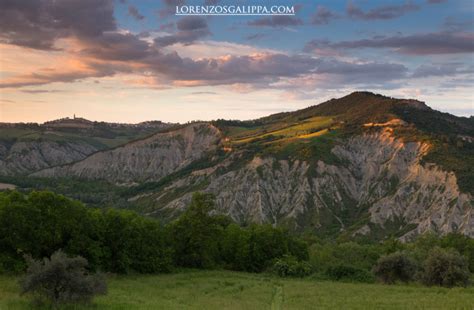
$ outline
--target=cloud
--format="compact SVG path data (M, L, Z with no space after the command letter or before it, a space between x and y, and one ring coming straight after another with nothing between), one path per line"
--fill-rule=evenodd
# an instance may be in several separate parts
M134 6L130 5L128 8L128 14L134 18L139 21L144 19L146 17L142 15L141 15L137 8Z
M377 7L365 12L351 2L349 2L346 10L348 16L355 19L366 20L381 20L392 19L400 17L407 13L419 10L419 6L416 5L410 1L408 1L403 4L399 5L389 5Z
M460 63L444 63L446 64L432 65L434 64L426 65L422 65L416 68L411 77L418 78L435 77L454 76L464 74L470 74L474 73L474 69L472 66L467 68Z
M190 31L203 29L207 29L208 27L206 19L202 17L198 16L188 16L183 18L182 18L177 22L177 26L178 30L183 31Z
M78 44L80 44L81 48L80 54L106 61L112 61L117 60L122 61L137 60L142 59L149 55L150 48L149 43L139 38L139 36L128 33L121 33L111 32L109 33L105 33L101 36L80 41Z
M21 92L31 94L51 93L60 93L67 92L64 90L49 90L31 89L22 89Z
M300 82L304 80L307 85L312 85L310 81L316 81L315 87L330 88L343 84L352 85L379 85L383 83L390 84L407 78L407 68L400 64L375 62L343 61L331 57L317 58L311 55L289 54L225 42L198 42L201 38L210 35L207 21L204 17L190 16L179 19L175 24L176 33L157 37L151 42L149 33L135 34L117 28L110 2L103 0L68 0L58 4L52 0L43 0L52 2L54 8L38 6L37 2L25 0L32 7L23 7L20 13L15 2L2 5L6 11L19 13L10 20L20 20L27 21L26 25L16 24L8 25L12 31L2 32L2 39L15 39L14 33L23 34L27 28L25 39L34 38L35 34L31 25L35 25L38 38L48 38L46 48L62 48L54 55L59 55L49 67L22 70L27 73L8 77L0 81L0 88L15 88L61 82L68 83L84 79L106 77L117 75L137 77L128 80L135 85L160 89L173 86L186 87L209 85L226 85L237 91L246 92L267 88L279 89L280 85L293 83L294 87L302 87ZM396 37L372 39L371 47L416 48L406 42L424 42L419 38ZM257 24L275 27L302 24L301 20L285 16L277 16L253 22ZM356 48L367 46L358 41L333 43L319 41L311 44L334 48ZM45 11L46 16L56 16L56 22L38 20L35 10ZM74 13L80 16L89 14L102 20L93 20L83 17L91 24L81 25ZM333 17L323 9L318 9L321 23ZM166 47L179 43L180 54ZM390 39L402 40L405 45L395 45ZM448 43L451 48L461 48L449 40ZM40 93L33 89L23 89L27 93ZM248 40L259 38L263 35L257 33ZM91 6L92 2L100 7Z
M283 15L283 16L279 15L275 15L273 16L260 18L255 20L249 21L247 24L251 26L276 27L274 28L282 27L295 26L302 25L303 21L299 18L295 18L297 17Z
M470 111L474 110L472 106L472 86L474 83L474 78L472 77L468 77L464 78L459 78L447 79L440 83L439 85L439 89L445 91L443 90L448 90L464 88L468 89L470 95L471 107Z
M103 70L99 67L96 68L88 66L84 64L80 64L80 66L75 66L73 65L61 68L44 68L38 72L20 75L0 81L0 88L15 88L27 86L42 85L57 82L71 82L90 77L101 77L113 75L116 72L109 70Z
M205 18L197 16L186 16L178 21L176 25L177 25L178 32L173 34L159 37L155 38L155 44L159 47L164 47L178 43L186 44L187 45L191 44L195 41L211 34L208 28L207 22Z
M209 85L220 85L240 83L260 84L265 85L282 77L293 77L310 72L316 65L318 61L315 59L307 56L264 53L240 56L233 56L229 55L215 58L206 58L195 60L188 58L182 58L176 53L157 55L150 60L150 67L173 80L175 84L188 86Z
M163 1L164 8L160 9L158 12L159 17L163 17L161 18L167 17L174 14L176 6L181 6L186 4L186 1L184 0L163 0L162 3Z
M174 22L170 22L170 23L161 24L159 27L159 30L164 31L166 31L173 30L175 26L175 23Z
M17 102L12 100L0 98L0 102L7 103L15 103Z
M344 41L333 43L326 41L320 41L314 40L307 43L304 50L308 52L317 48L342 49L373 48L389 48L401 54L421 55L440 54L447 54L470 53L474 52L474 33L468 33L438 32L440 33L435 33L417 34L405 36L398 36L377 38L348 41Z
M446 17L443 24L443 28L447 30L447 31L454 32L468 31L474 28L474 21L472 18L462 19L458 17L457 17L449 16L451 17Z
M391 81L406 78L408 70L404 65L392 63L380 63L376 62L356 63L333 60L328 60L321 62L314 72L321 74L326 74L337 75L338 77L343 79L344 83L359 84L379 84Z
M215 92L205 91L202 91L198 92L193 92L190 94L195 95L217 95L217 93Z
M21 1L0 1L0 42L38 49L43 49L47 50L54 49L54 44L57 39L70 36L87 37L100 36L103 32L116 30L116 23L113 13L113 0L71 0L65 1L43 0L23 0Z
M333 19L339 18L338 17L338 15L334 13L325 7L319 5L316 10L315 14L311 17L311 23L315 25L324 25L329 24L329 22Z
M266 37L266 34L262 33L254 33L256 34L249 35L244 38L249 41L254 40L262 39L262 38Z

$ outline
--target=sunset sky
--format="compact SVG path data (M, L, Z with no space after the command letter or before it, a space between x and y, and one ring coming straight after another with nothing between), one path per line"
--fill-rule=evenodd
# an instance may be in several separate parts
M93 120L132 122L151 120L182 122L198 119L250 119L278 112L298 109L358 90L367 90L395 97L420 99L436 109L467 117L474 114L474 6L472 0L354 1L328 1L210 0L205 1L165 0L0 0L0 122L40 122L74 115ZM204 4L268 5L279 4L295 6L296 16L174 16L175 5Z

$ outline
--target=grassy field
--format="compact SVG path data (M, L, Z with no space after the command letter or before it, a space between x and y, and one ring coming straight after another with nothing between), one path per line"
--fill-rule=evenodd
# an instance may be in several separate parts
M232 143L241 144L250 142L256 139L261 139L270 136L270 135L288 138L306 136L301 138L310 138L312 133L318 131L323 128L328 127L333 123L332 118L326 117L314 117L304 121L291 124L283 123L274 124L253 129L245 129L234 127L229 133L230 138Z
M262 275L222 271L188 271L175 274L152 276L116 276L108 278L109 290L108 295L97 298L93 306L85 307L74 307L71 309L473 309L474 301L474 288L428 288L419 286L364 284L341 283L311 280L283 279ZM0 276L0 309L31 309L27 299L18 295L17 278Z

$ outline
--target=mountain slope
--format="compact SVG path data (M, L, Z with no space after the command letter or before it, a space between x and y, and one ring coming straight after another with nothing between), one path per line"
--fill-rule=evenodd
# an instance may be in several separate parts
M218 213L227 214L240 223L263 222L284 226L297 231L306 231L323 236L337 236L378 239L391 235L404 239L428 231L443 233L457 231L474 237L473 189L474 171L474 118L461 118L433 110L417 100L396 99L365 92L358 92L295 112L281 113L251 121L237 121L219 120L209 123L194 123L176 128L108 150L99 151L77 162L38 171L31 176L40 177L106 181L121 186L127 183L128 189L120 188L121 196L129 207L146 214L168 220L178 215L187 205L193 192L198 190L215 193Z
M333 148L331 152L345 164L339 165L328 164L320 160L314 165L306 161L294 160L278 160L269 156L262 158L257 156L238 169L234 169L229 165L227 169L207 169L194 171L186 177L178 179L165 187L137 199L146 206L143 211L153 215L160 215L181 210L189 203L193 189L189 185L201 184L201 189L216 194L218 211L229 215L240 223L263 222L288 226L297 230L308 230L322 235L353 234L395 234L400 237L432 230L443 232L457 231L474 236L472 199L470 194L460 192L455 175L445 171L434 165L422 165L420 160L430 146L416 142L405 143L393 137L388 129L379 133L355 136Z
M25 175L46 168L78 161L97 151L107 149L150 134L171 126L160 122L151 122L132 125L88 121L80 118L74 119L65 118L40 125L34 123L24 124L16 124L0 123L0 175Z
M81 161L68 165L51 168L36 172L31 176L44 177L75 177L87 179L103 179L112 180L117 183L127 183L151 181L157 180L187 165L203 156L205 152L213 151L217 146L220 140L220 133L213 125L196 123L173 131L158 133L147 138L129 143L111 150L98 152Z

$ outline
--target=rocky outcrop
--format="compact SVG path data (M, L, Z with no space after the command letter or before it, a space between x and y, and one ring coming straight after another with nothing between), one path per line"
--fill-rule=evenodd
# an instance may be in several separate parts
M354 233L369 234L372 227L377 226L384 229L387 223L397 223L400 229L411 228L402 238L432 230L443 233L458 231L474 237L473 205L471 196L460 192L454 174L442 170L437 166L421 163L421 158L430 149L428 144L417 142L406 143L394 137L388 128L377 133L355 136L334 147L332 151L343 164L332 165L319 161L315 164L302 161L276 160L270 157L264 158L256 157L242 167L221 173L218 169L208 169L195 172L184 179L180 179L154 196L156 207L176 211L185 207L191 198L191 191L186 192L186 187L204 183L204 190L215 194L218 212L226 214L240 222L268 222L276 225L291 222L298 226L312 224L315 229L325 229L328 221L339 226L340 232L349 229L356 223L366 218L365 224ZM165 194L172 192L185 192L175 199L168 201Z
M75 177L87 179L104 179L117 183L131 183L147 181L155 181L173 172L182 168L200 158L208 152L213 150L219 145L221 137L219 130L210 124L200 123L195 123L176 130L155 134L145 139L135 141L111 150L98 152L81 161L68 165L47 169L34 173L33 176L50 177Z
M87 180L100 179L128 185L150 181L157 181L187 167L186 172L181 171L167 186L154 192L142 192L128 200L133 204L145 203L151 215L176 215L187 206L194 191L201 190L216 194L217 212L228 215L240 223L258 222L292 226L300 230L311 229L318 231L331 229L331 233L345 232L352 235L377 233L375 231L397 232L402 240L427 231L443 233L458 231L474 237L473 201L471 195L460 191L454 173L442 170L438 165L422 163L422 159L432 147L425 142L405 142L394 135L394 126L406 126L400 121L367 124L365 133L340 140L330 151L336 160L332 164L319 160L308 161L296 160L278 160L269 153L264 157L257 155L248 156L248 150L238 148L217 160L206 160L206 169L189 169L189 165L223 148L221 131L209 123L196 123L153 135L109 150L103 151L71 144L38 143L35 147L19 143L8 148L0 144L0 170L14 169L26 172L61 163L65 165L40 170L31 175L42 177L75 177ZM13 161L12 153L21 160Z
M80 141L72 142L36 141L19 141L12 144L4 142L0 142L0 175L17 175L28 174L38 170L58 165L67 164L82 159L98 150L94 146Z

